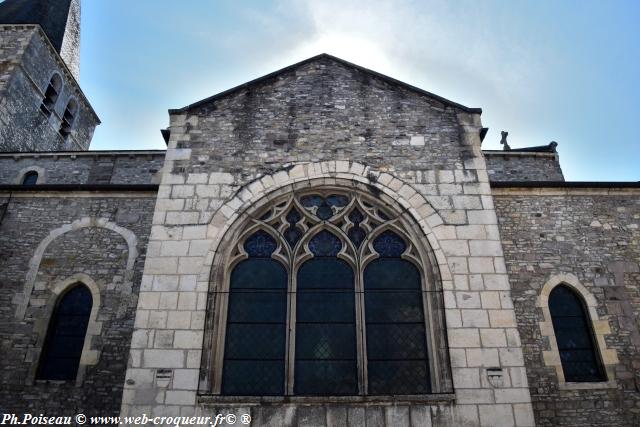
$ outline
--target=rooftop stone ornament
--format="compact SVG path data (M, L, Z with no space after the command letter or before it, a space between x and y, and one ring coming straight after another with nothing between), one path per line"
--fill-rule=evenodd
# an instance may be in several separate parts
M501 131L501 139L500 144L504 145L503 146L503 150L506 151L510 151L511 149L512 148L508 145L507 140L508 132L504 131Z

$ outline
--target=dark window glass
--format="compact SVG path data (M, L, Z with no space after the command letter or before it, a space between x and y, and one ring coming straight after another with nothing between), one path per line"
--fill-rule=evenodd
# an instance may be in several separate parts
M267 232L259 231L247 239L244 246L250 258L239 263L233 270L231 276L227 320L223 374L222 379L222 393L226 395L284 395L286 336L287 275L284 267L270 257L277 245L274 239Z
M357 395L357 365L354 278L353 270L346 262L329 256L319 256L304 263L299 270L297 277L295 371L294 392L299 395ZM320 232L312 241L317 248L317 253L328 254L337 254L342 245L340 241L329 232Z
M579 297L570 289L566 286L561 285L554 288L549 297L549 309L551 314L555 334L566 382L590 382L606 380L602 366L596 354L593 336L590 326L590 320Z
M87 327L92 307L92 299L90 291L83 285L78 285L73 288L62 297L56 307L51 319L47 336L43 350L37 378L49 380L75 380L84 344Z
M42 101L40 108L45 115L50 116L54 108L60 92L62 87L62 82L61 78L58 74L54 74L51 79L45 91L45 95Z
M392 231L385 231L375 239L373 245L377 253L382 257L400 257L407 247L402 238Z
M273 237L266 232L261 230L248 237L244 244L244 249L250 257L263 258L270 258L271 254L276 250L277 246L276 242Z
M298 241L299 241L303 234L300 228L295 225L302 219L302 217L299 212L294 208L287 214L286 219L290 226L285 230L284 235L285 239L289 244L293 248Z
M315 215L322 220L326 220L335 215L339 209L344 207L348 204L349 200L346 196L340 195L331 195L325 198L319 195L309 195L301 198L301 202L304 207L312 211L315 211Z
M430 392L430 379L420 274L418 270L411 262L401 259L400 255L406 250L406 245L400 236L392 232L383 232L372 244L382 257L371 262L364 271L365 311L368 383L369 387L368 393L380 395L409 394L422 394Z
M67 104L64 112L59 130L59 134L66 140L71 133L73 125L75 121L77 110L77 104L75 100L71 99Z
M38 173L34 171L28 171L24 176L22 183L24 185L34 185L37 183L38 177Z
M356 247L357 249L364 240L366 236L365 230L360 227L360 223L364 220L363 214L356 208L349 214L348 218L354 225L349 229L348 234L349 238Z
M342 248L342 242L334 235L330 232L325 230L319 233L310 240L309 244L309 248L314 255L324 257L331 257L337 255Z

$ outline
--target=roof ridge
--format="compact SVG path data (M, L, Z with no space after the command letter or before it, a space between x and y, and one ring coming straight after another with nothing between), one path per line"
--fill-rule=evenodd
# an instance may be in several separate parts
M471 113L482 114L482 108L471 108L447 99L417 87L372 70L366 68L326 53L321 53L267 74L201 100L178 109L169 109L170 114L182 113L216 100L254 85L265 81L320 59L328 59L339 63L345 66L357 69L359 71L370 74L387 82L393 84L398 85L407 89L432 98L446 105Z

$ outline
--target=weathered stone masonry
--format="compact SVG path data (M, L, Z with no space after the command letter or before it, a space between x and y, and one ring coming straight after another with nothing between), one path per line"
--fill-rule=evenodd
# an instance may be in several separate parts
M13 184L21 184L25 174L31 170L39 172L37 184L158 184L164 161L165 150L129 150L127 151L113 151L101 152L97 151L75 152L21 153L0 153L0 185Z
M182 415L251 414L253 426L465 426L640 425L640 324L640 183L565 183L554 141L547 146L481 151L480 109L468 108L406 84L327 55L320 55L178 110L170 110L170 127L162 131L169 149L87 152L98 118L78 85L80 0L60 0L53 14L35 13L52 5L40 0L6 0L0 4L0 405L5 412L57 415ZM364 196L400 218L411 242L418 243L430 269L424 272L429 295L432 358L442 367L435 394L415 396L298 396L244 397L215 395L217 337L221 335L215 318L226 313L220 297L235 239L264 208L295 193L321 188ZM42 347L54 308L64 291L81 281L91 292L93 302L76 381L35 381ZM566 382L547 300L558 283L571 287L584 302L608 381L589 383ZM58 133L66 105L72 99L79 103L75 122L66 140ZM59 74L63 87L51 110L40 108L52 75ZM27 172L38 172L37 185L21 185Z
M0 56L0 151L42 151L87 150L95 128L100 121L66 65L54 49L41 28L36 25L0 25L0 43L4 52ZM62 89L51 115L47 117L40 109L47 85L55 72L62 78ZM66 106L71 98L77 102L78 109L71 133L65 141L58 132ZM5 45L8 51L4 54Z
M631 426L640 423L640 396L638 392L640 360L638 350L640 346L638 292L640 284L640 193L637 188L516 188L494 189L494 196L522 343L537 425L608 425ZM610 365L608 383L591 383L589 388L580 389L579 385L563 386L544 353L551 349L550 339L544 336L543 316L538 302L543 286L553 276L571 277L594 297L596 310L601 322L594 322L595 334L603 333L606 348L599 348L605 366Z
M260 83L172 113L169 146L157 203L141 291L123 401L123 413L185 414L224 411L251 412L256 426L274 423L324 425L345 417L350 425L381 422L390 425L419 425L433 420L434 425L534 425L525 371L485 163L480 150L478 113L417 92L323 55ZM220 253L218 245L226 230L255 203L302 185L358 186L367 191L382 191L410 213L433 250L442 280L456 403L446 397L430 396L424 402L393 401L331 405L328 400L275 406L239 400L229 409L229 402L210 395L206 387L199 386L203 340L209 332L204 325L209 295L218 284L210 282L212 267ZM496 386L489 382L486 367L501 367L501 380ZM159 382L155 379L159 368L171 371L171 381Z
M564 177L559 162L559 155L554 152L527 152L514 150L512 151L503 151L485 150L483 152L487 165L487 169L490 181L504 182L509 181L564 181Z
M9 192L0 190L0 352L0 400L4 411L19 413L31 412L67 416L74 412L103 415L114 415L118 413L141 276L155 197L155 192L120 192L116 194L89 192ZM58 294L77 281L81 281L94 290L94 308L98 311L88 330L90 346L81 359L79 383L47 381L35 381L36 369L52 310Z

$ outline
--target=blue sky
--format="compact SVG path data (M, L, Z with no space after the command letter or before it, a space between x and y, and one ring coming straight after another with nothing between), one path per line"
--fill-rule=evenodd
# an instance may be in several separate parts
M483 108L482 123L490 129L482 148L499 149L500 130L508 130L510 145L515 148L558 141L562 167L568 180L640 180L640 144L637 127L640 113L640 1L488 1L276 0L272 1L156 0L83 1L82 6L81 85L104 123L97 128L91 149L144 149L165 148L159 130L168 125L168 108L178 108L311 56L325 52L388 75L468 106Z

